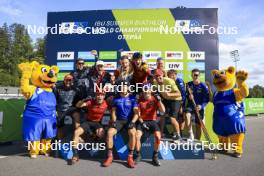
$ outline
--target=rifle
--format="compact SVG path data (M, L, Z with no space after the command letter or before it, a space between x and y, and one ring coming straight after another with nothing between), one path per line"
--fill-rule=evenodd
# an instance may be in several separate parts
M196 105L193 95L191 88L190 88L187 83L186 86L189 96L190 94L189 98L192 103L194 108L195 108L195 116L198 120L204 134L206 139L209 143L209 145L213 143L209 135L208 131L205 126L203 121L202 120L200 116L200 114L198 110L196 110ZM212 156L211 160L212 159L213 160L217 159L217 155L214 149L213 151L209 150Z

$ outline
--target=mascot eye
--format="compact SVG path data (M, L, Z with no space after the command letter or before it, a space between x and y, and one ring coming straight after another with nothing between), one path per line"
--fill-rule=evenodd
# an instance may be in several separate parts
M220 74L225 75L225 71L221 71Z
M42 73L47 72L47 69L44 67L41 69Z

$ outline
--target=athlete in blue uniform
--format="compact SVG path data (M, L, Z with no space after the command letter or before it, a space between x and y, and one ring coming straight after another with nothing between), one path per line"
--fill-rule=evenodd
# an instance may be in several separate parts
M38 141L42 139L50 139L55 137L57 132L56 127L56 100L55 96L52 92L48 92L40 88L37 88L35 92L31 98L27 101L25 110L23 114L23 139L26 141Z
M117 97L113 99L112 110L111 114L112 118L110 122L110 126L107 133L107 138L106 140L108 152L108 156L106 160L104 161L103 166L107 167L110 166L113 160L112 147L113 149L113 136L122 129L125 128L128 130L129 140L129 153L127 161L128 165L128 167L132 168L136 167L135 166L133 158L133 155L136 142L136 135L135 122L137 121L138 117L138 107L136 97L128 93L128 82L121 82L121 89L120 96Z
M192 72L192 77L193 81L187 83L187 85L192 91L195 102L197 106L195 107L193 107L191 100L190 102L190 96L189 98L187 101L185 109L186 123L189 133L189 138L192 139L194 138L192 130L191 116L195 114L195 111L199 111L200 115L201 118L204 119L204 110L209 101L209 92L208 88L206 84L200 81L199 77L200 73L199 69L193 69ZM199 140L200 140L201 134L201 127L197 118L195 118L196 130L195 138ZM189 95L187 94L187 97L191 95Z

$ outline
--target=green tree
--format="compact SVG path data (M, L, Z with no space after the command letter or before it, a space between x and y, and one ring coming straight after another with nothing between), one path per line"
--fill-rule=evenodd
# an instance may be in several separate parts
M255 85L254 87L249 89L249 97L252 98L264 98L264 87L263 87L259 85Z
M11 48L11 37L9 32L9 28L7 24L5 22L1 28L0 26L0 73L6 73L8 71L8 67L5 66L9 65L9 61Z
M9 26L5 23L1 28L0 26L0 85L5 86L18 86L19 84L19 72L17 66L20 63L26 61L30 61L34 56L32 41L24 25L15 23Z
M36 41L34 48L34 60L35 60L41 63L44 63L45 58L46 44L46 36L43 38L38 38Z

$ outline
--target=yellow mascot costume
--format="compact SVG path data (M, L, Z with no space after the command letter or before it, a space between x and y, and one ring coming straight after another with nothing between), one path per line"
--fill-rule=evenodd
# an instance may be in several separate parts
M55 96L52 91L53 86L54 87L57 80L57 74L59 70L57 66L49 66L40 64L35 61L30 63L28 62L17 65L22 73L21 84L20 88L22 93L27 100L25 109L23 113L23 139L28 142L28 147L30 151L30 158L36 158L38 154L43 154L48 156L50 152L51 139L55 137L57 132L56 125L56 100Z
M218 135L219 141L224 147L222 151L226 153L228 149L228 145L234 151L233 156L239 158L242 156L243 150L243 143L246 129L245 125L244 106L242 102L243 99L248 96L249 92L248 86L245 82L249 74L245 71L240 71L236 72L234 67L230 66L225 70L212 70L213 79L213 83L217 90L212 97L212 101L214 105L213 122L213 128L214 132ZM237 87L234 86L237 84Z

